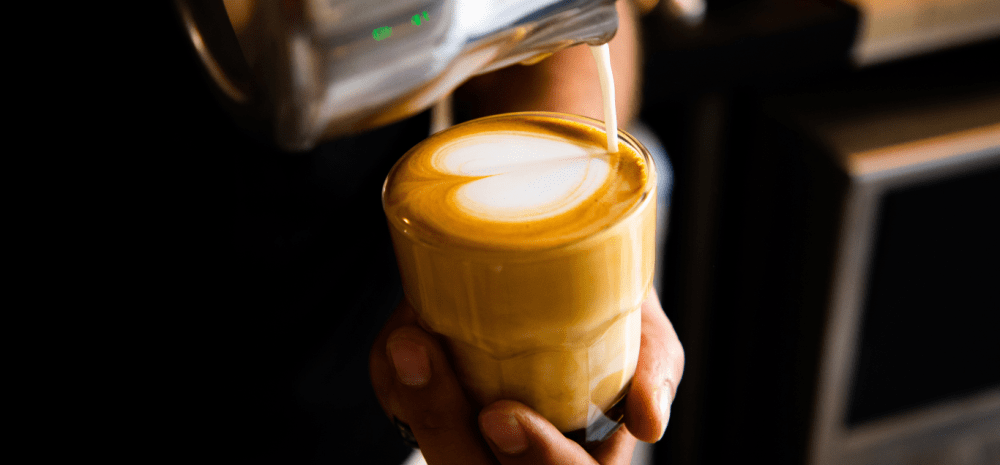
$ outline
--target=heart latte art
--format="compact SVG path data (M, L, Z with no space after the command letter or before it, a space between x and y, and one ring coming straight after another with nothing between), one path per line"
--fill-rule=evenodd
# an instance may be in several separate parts
M603 132L587 125L537 116L525 116L520 118L486 118L457 126L430 138L409 152L390 175L384 197L386 210L389 215L433 238L446 238L449 244L508 249L540 249L566 243L588 236L620 220L641 200L647 174L644 160L623 142L618 153L608 153Z
M617 153L609 153L601 123L565 115L516 113L470 121L438 133L411 149L390 172L382 195L407 300L413 305L423 327L444 337L456 372L472 399L482 406L499 399L513 399L529 405L567 434L584 429L588 438L621 420L617 410L634 374L639 350L641 326L640 305L652 285L655 252L655 169L635 141L624 135Z

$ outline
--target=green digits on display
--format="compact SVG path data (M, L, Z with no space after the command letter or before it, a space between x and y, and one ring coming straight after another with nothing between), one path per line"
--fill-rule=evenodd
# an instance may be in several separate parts
M390 37L392 33L392 27L380 27L373 30L373 36L376 41L379 41L386 38Z
M375 40L378 41L391 37L392 33L392 27L385 26L376 28L372 31L372 35ZM428 19L429 16L427 11L413 15L410 20L411 24L419 26Z

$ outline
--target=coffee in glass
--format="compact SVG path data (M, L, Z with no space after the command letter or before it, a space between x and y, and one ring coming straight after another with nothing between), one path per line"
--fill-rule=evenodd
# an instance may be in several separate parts
M538 112L505 114L469 121L435 134L411 149L390 171L383 190L383 201L406 295L424 328L443 338L465 390L481 407L499 399L517 400L536 410L569 437L589 448L613 434L622 421L624 402L638 360L641 326L640 305L651 289L655 259L656 171L648 152L630 135L620 131L618 153L608 151L603 122L571 115Z

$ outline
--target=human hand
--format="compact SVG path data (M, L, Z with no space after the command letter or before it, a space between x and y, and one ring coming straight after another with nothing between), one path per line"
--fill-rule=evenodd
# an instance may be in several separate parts
M478 412L463 391L440 342L418 326L414 310L404 301L390 318L377 339L370 353L370 376L377 396L387 416L408 426L429 465L468 464L628 464L637 439L653 443L661 438L668 422L670 407L683 371L684 359L683 349L655 294L651 292L642 306L642 335L637 367L626 401L624 424L613 436L589 453L576 443L568 439L538 413L519 402L503 400L492 403Z

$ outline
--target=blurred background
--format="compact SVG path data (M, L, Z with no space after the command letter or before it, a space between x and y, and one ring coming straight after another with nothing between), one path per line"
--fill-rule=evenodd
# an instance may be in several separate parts
M646 69L642 117L663 140L676 171L664 279L664 305L685 346L687 363L665 442L656 449L657 464L735 463L759 459L782 464L1000 464L1000 298L998 294L1000 251L1000 76L990 68L1000 54L1000 2L987 0L705 0L703 15L684 15L692 2L663 2L645 20Z
M665 439L652 450L652 463L676 465L715 464L762 460L771 464L1000 465L1000 270L1000 81L994 68L1000 54L1000 0L662 0L642 19L645 60L641 120L660 138L670 157L674 173L661 300L685 347L686 367ZM374 195L349 207L323 204L330 188L364 181L379 185L392 160L374 162L363 181L347 177L337 141L322 148L327 157L275 159L255 139L243 136L210 94L172 14L163 9L149 39L169 38L167 47L149 53L153 85L136 91L146 115L124 150L148 149L137 184L159 172L155 199L135 210L149 212L152 221L141 242L188 272L169 276L163 295L179 328L214 317L187 336L197 373L178 388L215 401L230 395L203 380L227 381L231 373L255 372L272 358L269 344L249 330L228 332L235 341L204 358L202 348L216 349L219 328L228 331L234 321L286 335L283 343L299 343L303 321L317 337L327 323L287 312L248 320L246 308L284 308L290 295L302 297L291 304L324 309L339 296L326 296L331 263L372 261L360 252L309 248L321 231L338 229L336 222L310 228L296 223L318 211L351 207L345 214L377 224L384 220ZM373 132L364 142L398 154L426 135L427 113L413 127L396 125ZM344 396L368 396L364 364L338 369L361 382ZM247 403L238 400L224 414L243 420ZM282 439L292 450L308 439L289 431ZM233 364L232 354L242 354L245 366ZM189 308L190 315L176 316L175 308ZM303 262L323 273L299 270ZM217 428L202 436L216 442ZM388 251L378 262L392 264ZM287 258L309 253L301 262Z

